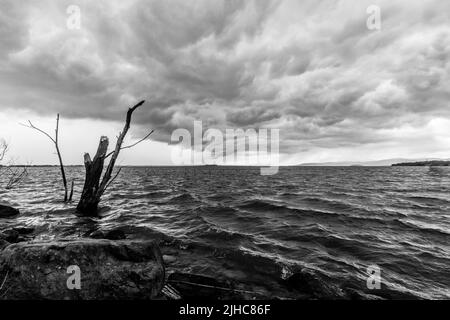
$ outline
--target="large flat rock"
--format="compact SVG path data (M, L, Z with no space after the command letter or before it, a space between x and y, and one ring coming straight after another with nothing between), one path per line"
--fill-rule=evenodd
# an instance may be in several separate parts
M81 240L11 244L0 253L0 286L6 276L6 280L0 292L0 299L151 299L156 297L160 292L164 284L165 272L161 253L156 243L152 241L115 241L100 239L79 239ZM74 288L66 282L76 283L74 269L67 269L71 266L79 266L80 289Z

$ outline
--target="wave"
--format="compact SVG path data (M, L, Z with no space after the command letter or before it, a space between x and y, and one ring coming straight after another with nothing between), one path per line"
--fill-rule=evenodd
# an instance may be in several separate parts
M448 206L450 205L450 201L446 199L438 198L434 197L418 196L408 196L404 199L408 200L429 206L435 207Z
M186 193L179 194L172 197L167 200L168 203L182 203L191 202L195 202L196 200L190 193L184 192Z
M252 200L246 201L242 204L237 207L241 209L262 210L275 210L273 211L289 209L286 205L280 204L275 204L262 200L258 199L254 199L256 200Z
M313 214L329 216L329 215L339 217L338 213L316 210L312 209L308 209L294 208L285 204L269 202L264 200L259 199L255 200L245 201L244 204L238 205L237 208L242 209L252 210L259 211L271 211L275 212L280 211L284 211L290 213L297 214L295 215L302 214Z

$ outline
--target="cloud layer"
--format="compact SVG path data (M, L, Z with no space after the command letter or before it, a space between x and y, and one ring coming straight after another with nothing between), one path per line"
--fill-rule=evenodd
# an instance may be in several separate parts
M430 122L450 118L449 100L450 96L450 1L273 1L269 0L241 1L236 0L152 1L27 1L3 0L0 4L0 111L23 109L46 115L61 113L65 118L84 119L122 120L126 107L143 98L148 102L135 118L144 132L149 126L158 130L155 139L166 142L175 128L191 128L194 120L202 120L205 127L280 128L281 150L288 155L310 150L348 148L373 144L386 144L394 139L401 144L413 144L410 134L429 127ZM367 7L374 4L381 8L381 31L366 28ZM67 29L67 7L74 4L81 9L81 30ZM444 146L436 142L436 151Z

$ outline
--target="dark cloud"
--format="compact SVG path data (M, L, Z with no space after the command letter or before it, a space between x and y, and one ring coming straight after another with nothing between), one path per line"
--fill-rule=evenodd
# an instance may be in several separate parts
M148 102L134 117L143 132L150 127L156 129L155 139L167 142L174 128L191 128L193 120L202 120L205 128L241 127L245 128L267 126L281 129L283 151L296 152L295 142L306 141L309 147L335 147L384 141L389 138L382 131L407 125L422 126L435 117L449 117L450 33L448 19L449 1L402 1L392 4L388 1L321 1L218 1L201 0L191 1L79 1L82 25L80 30L66 29L66 9L71 1L19 1L5 0L0 3L0 109L29 109L41 114L61 113L64 117L121 120L127 107L144 98ZM373 4L381 6L382 28L379 32L366 29L366 8Z

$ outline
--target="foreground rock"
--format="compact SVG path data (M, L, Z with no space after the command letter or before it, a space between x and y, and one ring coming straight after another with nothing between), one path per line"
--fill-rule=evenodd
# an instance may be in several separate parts
M346 294L339 288L326 281L322 280L309 271L303 270L294 274L287 279L283 281L286 286L291 290L296 290L299 294L299 298L306 299L343 299L347 298Z
M165 272L160 250L155 242L118 241L83 239L80 240L36 243L21 243L10 245L3 250L0 259L0 280L6 279L0 297L4 299L151 299L156 297L160 292L164 284ZM79 266L80 289L73 289L73 284L76 288L76 268L69 266Z
M15 216L19 214L20 213L19 210L16 209L9 206L3 205L0 204L0 218L7 218Z
M2 249L11 243L15 243L32 240L32 236L29 235L35 230L33 228L19 227L15 227L15 228L3 230L4 231L0 231L0 250Z

